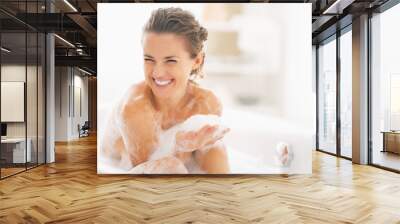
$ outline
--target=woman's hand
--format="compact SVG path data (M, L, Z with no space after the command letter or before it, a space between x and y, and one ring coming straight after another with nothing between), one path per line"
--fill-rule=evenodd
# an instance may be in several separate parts
M190 152L210 146L211 146L224 137L224 135L231 129L227 128L219 129L219 125L204 125L201 129L197 131L193 131L185 132L181 131L176 134L176 152Z

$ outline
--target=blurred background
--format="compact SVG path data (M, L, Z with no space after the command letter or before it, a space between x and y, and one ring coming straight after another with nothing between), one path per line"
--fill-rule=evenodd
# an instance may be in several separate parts
M312 74L304 74L304 68L310 69L310 65L297 63L308 56L307 40L297 34L305 31L306 27L303 22L306 18L302 17L302 12L297 13L289 7L283 10L292 16L282 16L282 6L274 5L256 7L250 4L205 4L199 17L202 23L209 30L209 37L206 48L206 62L204 67L205 79L198 82L214 90L223 102L225 107L249 109L254 112L289 118L294 118L297 122L302 119L306 122L312 122L312 114L303 114L298 106L309 107L313 106L312 87Z

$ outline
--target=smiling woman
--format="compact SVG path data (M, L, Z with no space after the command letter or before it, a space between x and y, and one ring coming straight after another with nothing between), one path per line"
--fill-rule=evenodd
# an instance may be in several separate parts
M220 102L212 92L202 88L195 83L195 79L202 76L202 68L204 61L203 43L207 40L207 30L199 24L192 14L179 8L162 8L154 11L144 28L142 42L144 57L144 69L145 81L134 85L130 88L113 111L107 125L101 150L107 158L112 158L119 167L124 167L129 173L174 174L197 173L229 173L228 159L222 139L229 129L209 120L206 116L221 116L222 106ZM195 115L207 115L196 120L201 126L177 129L172 128L182 124ZM155 159L154 154L158 154L162 148L164 153L162 157ZM171 130L176 130L172 134Z

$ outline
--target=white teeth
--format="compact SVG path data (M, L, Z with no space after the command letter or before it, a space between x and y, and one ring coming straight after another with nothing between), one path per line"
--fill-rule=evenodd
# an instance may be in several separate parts
M171 80L160 80L154 79L155 83L160 86L165 86L171 83L173 81Z

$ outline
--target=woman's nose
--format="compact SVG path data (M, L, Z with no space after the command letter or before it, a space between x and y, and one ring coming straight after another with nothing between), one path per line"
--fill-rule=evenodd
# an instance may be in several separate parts
M165 68L164 70L163 66L157 65L155 65L153 69L152 76L155 78L160 78L164 76L165 74Z

